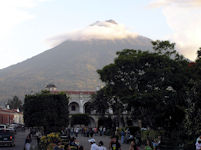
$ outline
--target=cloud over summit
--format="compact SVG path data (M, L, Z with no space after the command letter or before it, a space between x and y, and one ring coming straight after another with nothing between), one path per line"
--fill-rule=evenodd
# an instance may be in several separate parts
M113 20L107 20L105 21L98 21L88 26L83 29L78 30L68 33L60 35L55 36L48 39L47 40L51 47L55 46L67 40L84 40L101 39L113 40L115 39L134 38L135 38L139 35L136 33L134 33L128 30L124 25L120 24L119 24Z

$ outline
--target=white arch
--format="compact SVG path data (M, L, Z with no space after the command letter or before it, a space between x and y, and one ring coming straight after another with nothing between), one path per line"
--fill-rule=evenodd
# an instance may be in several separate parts
M80 113L80 107L79 103L78 103L74 101L72 102L70 102L69 106L68 104L69 113L72 114Z

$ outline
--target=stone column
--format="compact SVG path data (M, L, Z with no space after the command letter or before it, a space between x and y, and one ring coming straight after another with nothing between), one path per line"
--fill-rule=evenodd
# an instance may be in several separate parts
M80 113L84 114L82 113L84 113L84 108L83 110L84 104L83 106L84 100L81 99L80 102Z

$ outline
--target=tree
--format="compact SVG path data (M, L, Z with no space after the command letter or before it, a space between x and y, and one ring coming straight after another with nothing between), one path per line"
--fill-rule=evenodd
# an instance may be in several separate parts
M20 109L18 110L22 111L22 106L23 108L22 101L16 96L14 96L12 100L8 100L7 104L5 105L9 105L9 108L12 109Z
M102 88L102 89L96 92L96 93L91 96L92 99L91 108L97 111L95 112L98 113L102 116L104 116L106 112L109 107L110 98L108 97L106 91L105 92L106 88Z
M93 96L92 94L92 101L91 105L94 110L96 110L96 113L99 113L101 116L102 117L106 114L110 107L112 110L114 115L116 116L114 120L115 127L119 126L119 122L121 121L121 115L124 110L124 107L122 102L113 95L111 95L110 90L106 85L105 87L96 92Z
M83 125L88 126L90 122L90 118L89 118L88 114L73 114L71 118L71 126L76 125Z
M189 66L189 73L190 79L188 83L188 90L187 88L188 97L186 101L187 106L186 109L186 117L184 123L185 131L187 135L186 137L187 137L190 139L194 139L199 136L200 136L201 130L201 120L200 116L201 112L201 99L200 101L201 93L201 47L197 52L197 58L195 62L196 63L191 63Z
M98 121L98 127L102 127L100 126L105 127L111 129L112 127L113 122L110 116L108 117L100 117Z
M27 95L25 96L24 107L24 121L26 126L31 127L42 127L44 128L46 133L54 131L58 131L62 128L68 126L68 113L69 115L68 108L68 103L69 97L67 97L65 93L51 94L53 93L46 92L42 92L34 95Z
M102 69L98 71L100 78L105 84L109 92L110 97L115 97L116 100L128 105L127 109L131 111L133 119L140 119L144 122L149 126L156 129L159 127L163 127L168 131L178 128L183 120L185 115L184 111L185 103L185 88L184 84L188 82L188 78L185 76L188 62L180 55L175 51L174 46L176 44L165 41L157 41L153 42L153 46L154 52L143 51L139 50L134 50L126 49L120 52L117 52L117 57L112 64L107 65Z

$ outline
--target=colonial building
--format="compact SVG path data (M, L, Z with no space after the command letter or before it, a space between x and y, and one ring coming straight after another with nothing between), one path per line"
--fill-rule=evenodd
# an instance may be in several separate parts
M70 116L72 116L74 114L85 114L83 113L89 114L90 118L90 122L89 126L94 127L98 126L98 121L100 116L94 111L91 112L91 109L89 109L89 105L91 101L91 96L97 92L95 91L61 91L57 90L55 85L51 84L49 84L46 88L46 90L49 90L50 92L55 93L59 92L66 93L66 95L70 97L69 102L68 108ZM105 117L106 116L110 115L110 116L114 117L112 109L107 110ZM126 120L127 115L127 111L120 115L124 117L122 118ZM121 122L119 122L119 125L122 126Z
M6 124L17 123L22 124L24 123L23 118L23 113L18 111L19 110L14 110L4 109L0 108L0 124Z
M90 112L89 112L88 105L90 102L92 93L93 94L95 94L96 91L59 91L57 90L55 85L53 84L48 84L50 85L46 86L46 89L50 91L51 92L55 93L59 92L66 93L66 95L70 97L69 102L69 109L68 109L70 114L75 114L82 113L80 114L87 113L92 113Z

